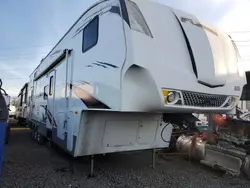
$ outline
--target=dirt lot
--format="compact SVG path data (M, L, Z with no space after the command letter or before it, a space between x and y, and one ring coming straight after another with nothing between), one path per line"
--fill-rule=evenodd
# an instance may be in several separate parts
M157 188L164 187L203 188L209 187L214 188L225 187L229 188L234 187L241 187L250 188L250 181L240 178L234 178L219 172L215 172L210 169L198 164L192 163L189 161L183 160L177 156L169 156L165 159L157 157L156 169L150 168L151 162L151 152L140 152L116 154L112 154L104 156L97 156L95 163L95 178L88 178L89 168L89 158L85 158L72 161L70 157L59 150L55 148L51 149L46 146L40 146L33 141L29 135L29 130L12 130L10 142L6 147L4 168L2 177L0 180L0 188L31 188L58 187L62 188L71 187L71 188L82 187L88 188L89 187L101 188L108 187L145 187L149 188L153 187ZM76 170L71 170L72 163Z

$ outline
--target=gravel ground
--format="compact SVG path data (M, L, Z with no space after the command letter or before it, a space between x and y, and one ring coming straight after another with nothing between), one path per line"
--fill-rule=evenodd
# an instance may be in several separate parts
M213 188L224 188L239 187L250 188L250 181L240 178L234 178L221 172L216 172L201 165L184 160L177 156L168 156L164 158L158 157L155 170L151 168L151 152L140 152L116 154L112 154L104 156L97 156L95 162L95 177L88 179L89 165L89 158L76 159L72 161L70 157L59 150L55 148L51 149L46 146L40 146L30 139L29 131L12 131L9 145L6 147L4 168L2 176L0 180L0 188L43 188L47 187L52 188L56 187L63 188L71 188L82 187L87 188L92 187L96 188L129 187L134 187L138 188L142 187L149 188L153 187L158 188L163 187L204 188L210 187ZM69 168L73 164L74 168Z

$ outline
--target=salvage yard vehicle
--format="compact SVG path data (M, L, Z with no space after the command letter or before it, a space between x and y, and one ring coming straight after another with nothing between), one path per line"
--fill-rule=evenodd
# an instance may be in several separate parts
M86 10L50 52L40 63L30 76L29 89L28 93L30 98L29 108L30 110L29 119L34 138L41 143L46 139L51 140L74 157L107 153L168 147L171 137L173 124L184 123L188 119L193 117L192 113L228 113L233 112L246 82L244 73L238 67L239 58L236 47L230 37L225 33L213 26L204 25L194 16L162 4L146 0L101 0Z
M10 105L9 108L9 117L12 118L16 119L16 107L12 105Z
M25 124L27 123L28 111L28 83L25 83L21 90L20 90L17 100L18 101L17 106L15 117L17 118L18 122L18 124Z

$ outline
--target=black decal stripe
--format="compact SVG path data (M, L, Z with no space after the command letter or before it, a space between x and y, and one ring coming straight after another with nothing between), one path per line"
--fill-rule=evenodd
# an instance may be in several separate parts
M56 122L53 116L52 115L52 114L47 108L45 105L41 105L41 108L42 106L45 110L45 114L46 113L50 123L52 126L53 127L55 127L56 129L57 125Z
M199 81L197 82L211 88L221 87L225 86L223 84L217 85L213 85L206 83L202 81Z
M96 63L91 63L93 64L104 68L108 68L107 67L101 64Z
M48 113L52 120L52 127L55 127L56 129L57 125L56 122L50 111L48 109Z
M89 68L94 66L90 65L87 65L84 67L89 67Z
M120 4L122 12L122 17L124 20L129 26L130 27L131 27L129 19L129 17L126 5L125 0L119 0L120 2Z
M175 14L176 19L178 22L180 26L184 36L187 46L190 56L190 58L191 60L194 73L196 76L197 79L198 77L197 69L194 56L190 43L186 34L179 20Z
M109 63L97 61L98 63L103 64L109 66L113 68L120 68L117 66Z

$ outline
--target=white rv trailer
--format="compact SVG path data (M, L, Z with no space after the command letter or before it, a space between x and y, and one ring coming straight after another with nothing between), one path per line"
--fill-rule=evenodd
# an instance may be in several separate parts
M168 147L173 127L168 122L166 114L178 114L181 119L183 114L218 112L216 113L227 113L234 109L242 91L242 87L246 83L245 76L239 70L237 64L239 60L234 46L229 36L213 26L203 25L195 16L149 0L102 0L87 9L43 60L30 76L29 91L31 98L30 109L31 107L30 119L36 138L41 141L41 135L48 138L75 157L115 152Z
M28 83L25 83L23 87L22 87L20 91L17 99L17 103L16 118L17 118L19 123L22 124L20 123L25 123L28 117L28 106L29 108L28 103L29 100L28 95Z

